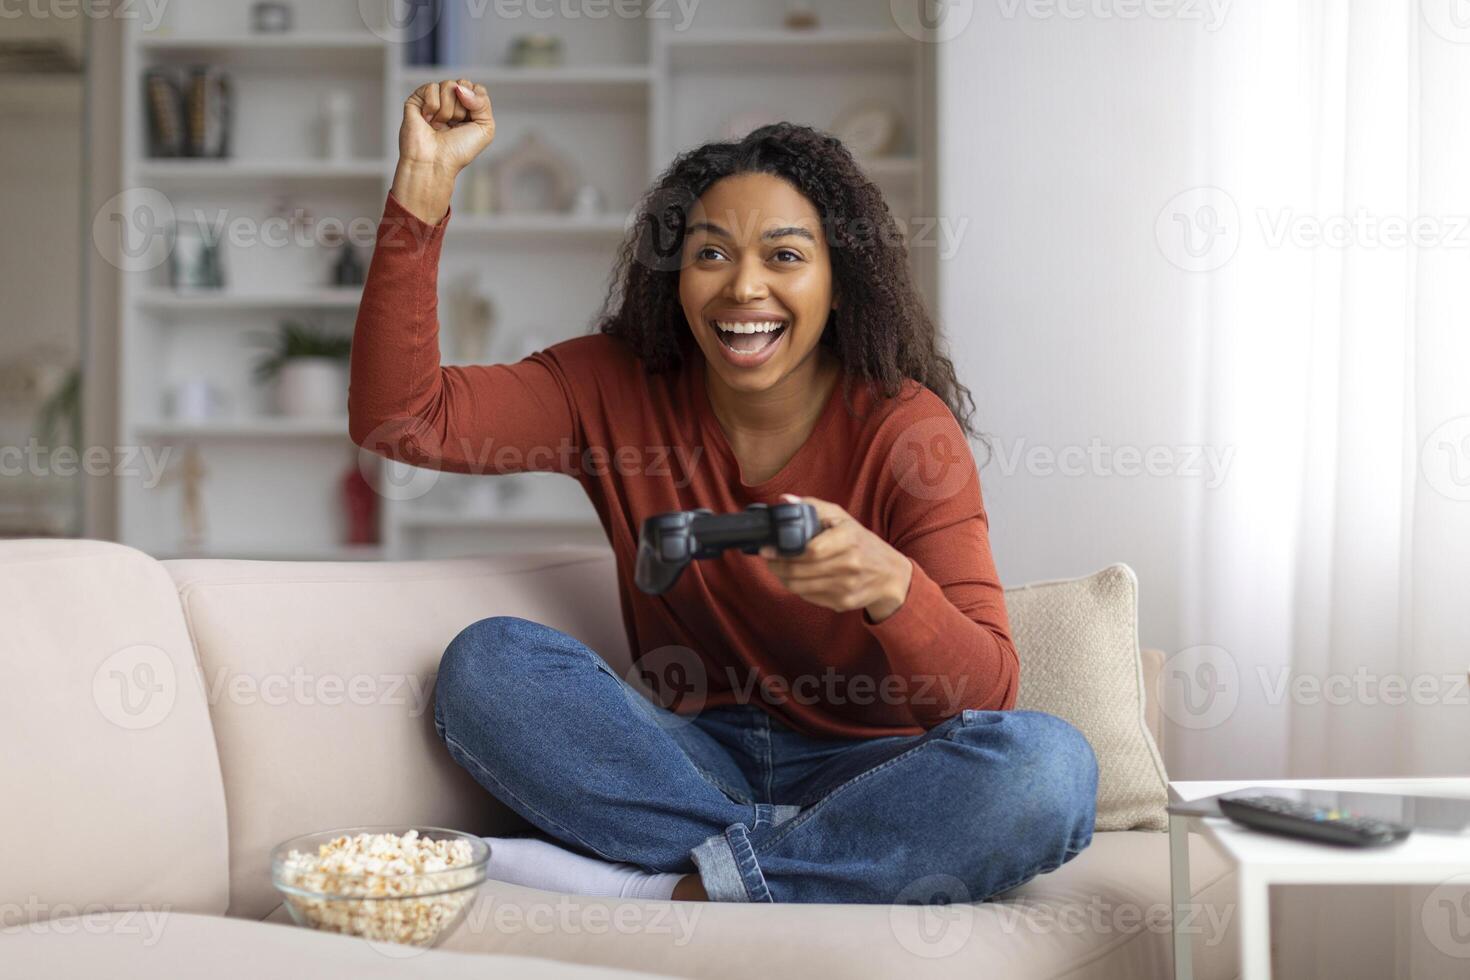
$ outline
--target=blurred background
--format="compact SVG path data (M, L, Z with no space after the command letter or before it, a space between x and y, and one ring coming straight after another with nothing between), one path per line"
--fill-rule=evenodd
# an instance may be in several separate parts
M1169 769L1174 776L1463 774L1469 741L1470 421L1470 15L1458 0L988 0L714 0L535 3L205 0L78 4L39 1L5 8L0 53L0 191L10 226L0 240L0 534L112 538L159 555L385 560L605 541L579 486L562 476L460 477L364 461L345 433L345 362L360 286L393 165L401 100L422 81L463 74L489 85L499 126L494 147L460 180L440 277L445 361L504 362L585 331L597 309L630 206L679 149L785 117L838 133L885 192L989 439L975 444L997 563L1006 584L1075 576L1121 561L1139 573L1141 642L1164 650Z

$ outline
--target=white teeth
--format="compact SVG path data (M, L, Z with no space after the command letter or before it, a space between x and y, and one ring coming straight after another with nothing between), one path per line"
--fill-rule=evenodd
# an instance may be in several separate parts
M727 321L712 321L717 328L723 331L735 333L760 333L773 332L786 325L786 321L735 322Z

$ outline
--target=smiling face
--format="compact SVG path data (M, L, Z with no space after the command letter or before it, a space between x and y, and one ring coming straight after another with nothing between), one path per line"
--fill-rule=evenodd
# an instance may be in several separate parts
M818 344L834 302L831 260L816 207L786 180L767 174L743 174L720 179L704 192L692 210L679 277L680 302L692 332L710 367L731 388L747 391L766 390L805 363Z

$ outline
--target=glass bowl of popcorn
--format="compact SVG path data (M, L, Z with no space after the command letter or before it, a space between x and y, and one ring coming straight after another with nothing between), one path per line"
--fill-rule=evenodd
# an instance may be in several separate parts
M426 947L436 945L461 920L487 874L490 844L478 837L445 828L363 826L303 835L280 843L272 852L271 877L295 923L316 929L358 936L369 940Z

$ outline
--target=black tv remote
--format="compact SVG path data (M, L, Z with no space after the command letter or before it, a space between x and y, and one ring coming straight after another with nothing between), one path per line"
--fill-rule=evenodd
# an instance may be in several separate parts
M1348 812L1317 806L1283 797L1264 796L1223 797L1216 801L1221 813L1240 825L1267 832L1340 845L1364 847L1381 846L1395 843L1409 836L1411 828L1402 824L1354 815Z

